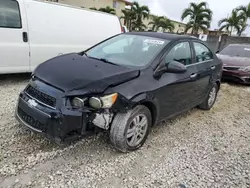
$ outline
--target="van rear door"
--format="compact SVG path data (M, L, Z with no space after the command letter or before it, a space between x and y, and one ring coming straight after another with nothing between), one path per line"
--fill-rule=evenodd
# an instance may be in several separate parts
M27 28L26 15L24 9L24 5L22 0L14 1L16 0L0 0L0 73L9 73L26 72L30 71L29 60L29 45L27 32Z

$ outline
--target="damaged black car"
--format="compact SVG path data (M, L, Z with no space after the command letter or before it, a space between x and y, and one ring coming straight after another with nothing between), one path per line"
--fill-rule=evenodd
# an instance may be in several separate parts
M208 111L214 104L219 90L222 70L222 63L216 56L203 42L196 38L163 33L145 32L132 32L112 37L98 44L83 52L63 55L50 59L36 68L28 85L20 94L16 111L16 116L20 123L33 130L43 134L58 142L63 142L76 139L100 130L109 131L110 139L115 148L123 152L133 151L141 147L146 140L152 126L166 119L170 118L197 106Z

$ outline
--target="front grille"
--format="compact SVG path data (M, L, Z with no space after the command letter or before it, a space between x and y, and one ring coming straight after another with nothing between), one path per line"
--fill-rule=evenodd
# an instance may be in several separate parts
M238 67L231 67L225 66L227 67L223 67L223 69L228 70L238 70L240 68Z
M36 120L32 117L30 116L26 113L20 108L18 108L17 112L19 116L24 122L33 127L37 129L42 131L46 131L46 126L37 120Z
M46 105L50 106L54 108L56 105L56 98L55 98L44 93L29 85L26 90L26 93L38 101Z

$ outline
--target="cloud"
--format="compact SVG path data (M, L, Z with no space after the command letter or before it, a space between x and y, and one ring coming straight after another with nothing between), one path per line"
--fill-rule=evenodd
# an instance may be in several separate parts
M188 0L138 0L139 3L142 4L148 5L152 13L158 15L164 15L172 19L177 21L181 21L180 19L183 9L187 8L188 7L190 2L200 3L199 2L201 1L193 0L194 1ZM249 1L247 0L227 1L229 0L207 0L206 2L208 3L209 7L213 12L213 19L211 25L211 29L215 29L218 28L218 21L221 19L226 17L231 13L232 9L233 9L240 5L245 5L249 3Z

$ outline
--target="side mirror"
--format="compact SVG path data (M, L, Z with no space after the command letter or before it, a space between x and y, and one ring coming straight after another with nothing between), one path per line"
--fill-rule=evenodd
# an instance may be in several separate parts
M214 53L218 54L219 52L219 50L218 50Z
M186 72L187 68L182 63L172 60L174 61L172 61L168 63L166 61L165 67L166 65L166 71L164 72L175 73L182 73Z

